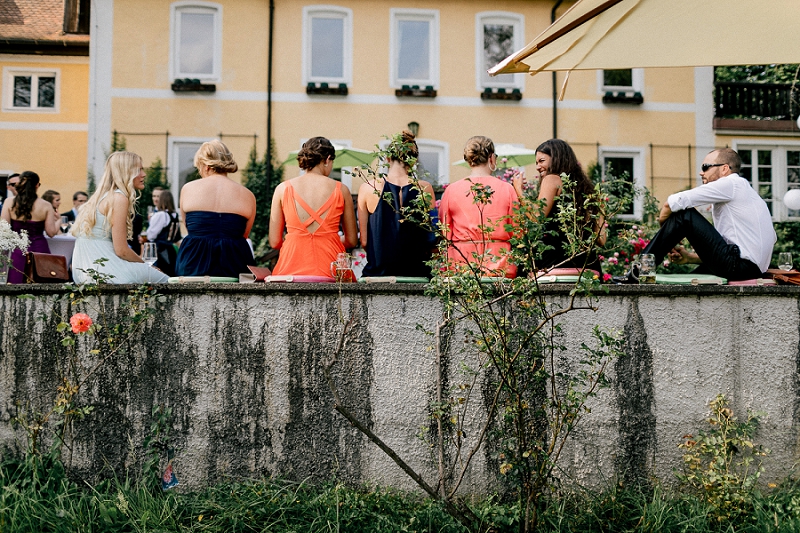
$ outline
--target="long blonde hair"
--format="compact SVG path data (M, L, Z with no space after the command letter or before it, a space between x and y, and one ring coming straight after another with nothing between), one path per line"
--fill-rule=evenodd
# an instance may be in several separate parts
M138 192L133 185L134 178L138 175L142 167L142 160L140 156L131 152L114 152L107 159L101 181L96 191L80 209L71 233L75 236L91 236L96 220L98 205L108 194L118 190L124 194L128 200L127 233L128 240L132 239L132 223L138 198ZM109 231L114 209L113 202L110 202L108 210L105 216L104 231Z

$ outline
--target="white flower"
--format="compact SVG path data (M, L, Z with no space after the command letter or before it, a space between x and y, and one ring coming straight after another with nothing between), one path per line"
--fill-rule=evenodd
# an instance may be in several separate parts
M19 234L13 230L8 222L4 220L0 220L0 251L4 252L0 254L0 265L4 265L10 256L10 252L16 249L20 249L23 253L27 252L30 242L26 231L22 230Z

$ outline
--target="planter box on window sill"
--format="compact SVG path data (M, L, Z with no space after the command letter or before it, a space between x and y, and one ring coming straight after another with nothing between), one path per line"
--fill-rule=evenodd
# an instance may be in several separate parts
M216 92L216 84L205 84L196 79L176 79L171 86L171 89L175 92Z
M609 92L611 91L605 93L601 101L606 104L630 104L639 105L643 103L643 95L639 92L626 92L622 91L618 92Z
M309 82L306 88L306 93L310 95L339 95L344 96L348 95L348 87L344 82L330 87L328 83L324 82L319 83Z
M425 97L432 98L437 96L437 91L430 85L420 89L420 86L415 85L413 86L403 85L401 89L396 89L394 94L398 97Z
M510 91L504 88L493 89L491 88L485 88L481 95L481 100L506 100L519 101L523 98L520 89L515 88Z

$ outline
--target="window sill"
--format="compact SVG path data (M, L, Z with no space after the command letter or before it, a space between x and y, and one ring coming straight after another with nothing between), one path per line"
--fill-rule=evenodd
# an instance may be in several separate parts
M195 79L176 79L171 86L172 91L177 92L216 92L216 84L205 84Z
M437 96L437 92L431 85L421 88L416 85L413 86L403 85L401 89L395 89L395 96L400 97L416 97L433 98Z
M306 87L306 93L310 95L339 95L344 96L348 95L348 89L347 84L343 83L333 86L329 86L329 84L325 82L317 83L309 82Z
M638 105L644 102L644 98L640 92L626 91L620 91L614 92L608 91L603 96L603 104L631 104Z
M628 104L639 105L643 103L643 97L641 92L626 91L614 92L609 91L603 95L602 102L606 104Z
M523 98L520 89L516 88L512 89L509 93L506 88L491 89L493 88L485 88L481 95L481 100L504 100L519 101Z
M744 119L725 118L715 117L713 121L713 128L717 131L724 130L739 131L762 132L792 132L796 133L798 129L796 121L790 120L766 120Z

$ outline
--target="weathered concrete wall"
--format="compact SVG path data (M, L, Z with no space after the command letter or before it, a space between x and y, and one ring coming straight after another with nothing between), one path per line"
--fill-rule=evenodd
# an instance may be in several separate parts
M224 477L276 476L323 479L328 477L416 488L395 465L336 412L320 366L335 351L341 331L339 291L329 286L290 286L163 287L166 300L130 351L103 364L81 396L96 409L88 418L75 424L76 440L69 461L75 472L90 477L107 464L120 471L139 464L154 404L171 406L176 470L184 487L197 487ZM592 401L592 411L581 423L561 463L565 477L596 485L616 476L647 473L669 482L674 468L680 468L680 436L703 427L709 399L723 391L742 417L748 409L766 412L759 440L771 449L765 479L782 477L799 456L798 427L800 420L800 290L792 288L722 287L614 287L598 300L599 311L576 311L564 317L564 333L570 347L589 340L592 324L625 331L627 355L614 363L611 373L612 385ZM420 323L430 328L440 316L441 306L415 286L348 286L341 295L341 312L354 318L352 337L335 373L347 405L412 465L433 477L433 451L416 436L429 422L429 406L435 395L436 367L429 336L415 328ZM54 397L62 351L52 312L70 312L55 287L0 287L0 446L13 449L24 445L24 433L9 422L21 409L46 409ZM466 490L480 492L490 488L496 468L489 448L480 454L467 479ZM456 333L445 371L455 380L464 344ZM118 312L124 289L111 288L106 300L112 314ZM567 351L558 362L565 367L575 364L574 351ZM566 301L565 290L549 286L554 301ZM17 298L27 290L35 298Z

